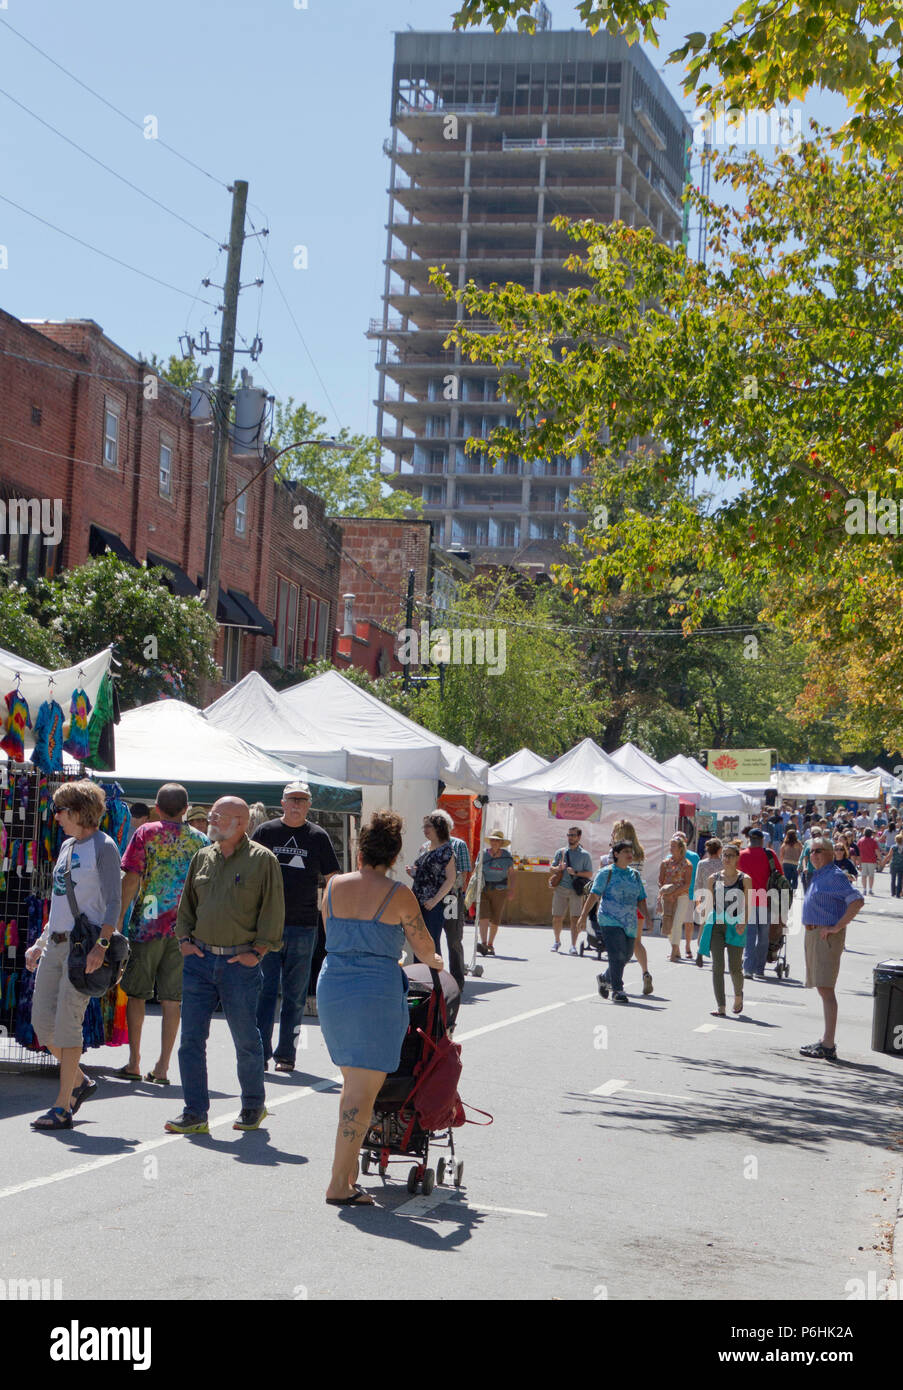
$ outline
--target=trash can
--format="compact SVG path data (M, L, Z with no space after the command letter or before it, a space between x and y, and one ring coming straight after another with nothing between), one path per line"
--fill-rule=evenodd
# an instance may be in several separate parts
M873 974L873 996L874 1000L873 1015L872 1050L890 1055L903 1060L903 960L896 959L882 962L875 967Z

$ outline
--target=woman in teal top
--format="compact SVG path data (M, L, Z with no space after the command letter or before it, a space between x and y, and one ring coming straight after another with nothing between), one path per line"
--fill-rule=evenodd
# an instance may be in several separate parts
M700 951L711 952L712 962L712 978L716 1001L716 1009L712 1011L713 1016L724 1017L726 1013L726 1003L724 981L724 958L726 949L734 991L733 1014L740 1014L743 1007L743 952L748 911L749 879L739 872L739 850L734 844L726 844L722 851L723 869L712 877L708 886L713 901L700 940Z
M357 1184L359 1151L371 1120L374 1102L387 1074L397 1068L408 1023L406 1000L407 979L398 962L406 937L417 959L437 971L444 968L411 889L386 877L401 852L403 821L394 811L377 811L359 833L358 872L334 876L329 883L324 909L327 955L317 984L317 1006L321 1028L331 1059L342 1071L343 1083L331 1181L325 1198L330 1205L373 1205L372 1200Z

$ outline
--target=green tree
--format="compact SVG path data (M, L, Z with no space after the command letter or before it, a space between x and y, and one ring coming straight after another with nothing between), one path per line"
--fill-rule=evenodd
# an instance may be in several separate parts
M855 112L837 138L864 145L897 165L903 155L903 2L895 0L743 0L719 29L689 34L684 44L669 54L668 62L682 67L684 91L711 108L754 108L803 99L813 87L842 94ZM641 38L658 47L657 23L668 14L667 0L581 0L575 7L580 19L593 34L603 28L636 44ZM514 19L520 32L535 32L532 0L464 0L454 15L454 27L461 29L487 22L498 32Z
M31 594L26 587L13 579L5 559L0 559L0 647L17 656L52 669L58 669L66 664L57 623L45 624L34 614Z
M148 368L157 375L182 391L188 392L195 381L199 376L199 368L195 358L184 358L171 354L166 364L155 352L147 362ZM139 352L139 359L144 355Z
M349 453L312 446L291 451L283 456L276 465L277 476L301 482L325 500L328 515L398 518L420 514L422 503L405 492L388 490L380 466L380 448L377 439L351 433L344 427L335 438L338 443L351 446ZM280 450L295 441L332 438L324 433L326 418L290 398L285 404L277 402L271 447Z
M162 582L166 572L161 568L137 568L108 553L48 581L39 581L30 597L30 609L40 623L58 636L66 664L75 663L115 642L117 660L122 664L115 675L123 706L129 708L168 694L196 703L200 697L202 681L217 679L218 669L211 655L218 630L199 599L174 597Z

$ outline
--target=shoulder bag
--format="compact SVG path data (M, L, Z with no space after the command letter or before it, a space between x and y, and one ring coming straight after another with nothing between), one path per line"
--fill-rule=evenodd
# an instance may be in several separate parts
M74 920L70 935L68 962L69 981L78 993L91 997L100 997L120 981L129 955L129 944L121 933L113 933L103 964L96 971L86 971L87 958L101 935L101 927L92 923L78 906L71 877L71 862L75 842L70 844L64 873L68 903Z

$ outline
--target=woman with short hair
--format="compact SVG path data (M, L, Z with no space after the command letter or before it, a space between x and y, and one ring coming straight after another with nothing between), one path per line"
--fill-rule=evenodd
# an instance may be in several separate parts
M83 1019L90 998L74 989L68 974L70 935L74 920L67 884L68 880L77 908L94 924L101 924L100 936L85 960L86 974L101 968L113 935L118 933L121 904L120 855L114 840L98 829L106 809L105 794L95 782L87 779L63 784L53 795L54 813L65 835L54 870L50 912L43 934L25 954L26 969L37 972L32 1001L32 1026L38 1040L60 1063L59 1089L55 1105L31 1123L34 1129L68 1129L82 1102L97 1090L97 1082L88 1078L78 1064L84 1050Z
M423 828L427 843L412 866L406 868L413 880L412 889L418 901L426 925L438 951L444 922L444 898L453 891L457 873L457 868L453 848L450 842L449 815L441 810L434 810L424 817Z

